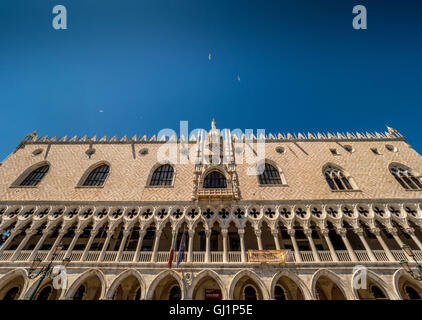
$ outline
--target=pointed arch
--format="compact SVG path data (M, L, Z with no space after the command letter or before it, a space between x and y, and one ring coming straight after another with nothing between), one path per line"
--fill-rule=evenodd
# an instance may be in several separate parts
M259 288L262 294L263 298L263 300L269 300L270 298L268 291L265 285L256 273L250 270L246 269L239 271L233 278L230 285L229 292L229 298L230 300L234 300L234 291L238 281L244 277L247 277L254 281L255 283Z
M407 279L410 284L417 289L418 293L422 298L422 285L417 281L410 277L410 276L405 270L401 268L394 273L393 278L393 283L394 291L398 298L402 300L406 300L408 298L403 296L400 289L400 283L403 278Z
M90 269L85 272L76 279L69 288L65 295L65 299L69 300L72 299L76 291L78 290L79 286L83 284L85 280L86 280L92 276L96 276L99 279L101 287L99 299L100 300L104 297L106 288L106 284L105 277L102 271L97 269Z
M303 280L299 278L296 274L290 271L286 270L283 270L278 272L272 277L270 291L271 297L274 297L275 293L275 288L279 279L283 277L285 277L293 281L301 291L302 295L303 295L304 299L308 300L313 299L311 292L309 290Z
M18 295L16 300L20 300L23 299L23 298L28 286L28 275L27 271L23 268L15 268L17 269L8 272L3 276L0 279L0 291L4 291L2 290L7 286L14 280L20 277L23 279L23 283L22 288L20 288Z
M326 277L330 279L340 290L345 299L351 300L355 300L355 298L347 288L345 284L339 276L333 272L327 269L320 269L314 273L311 279L311 287L313 298L318 301L318 295L317 297L316 289L317 281L322 277Z
M204 269L193 279L192 283L187 291L187 297L193 299L193 294L198 284L200 284L201 280L205 279L209 277L216 281L220 288L222 293L222 300L227 300L228 298L227 291L225 286L223 282L219 276L216 272L210 269Z
M47 161L42 161L33 165L28 168L12 183L11 187L37 187L46 176L50 170L51 164Z
M398 297L394 292L394 290L391 285L387 284L384 280L375 273L372 271L368 269L366 269L367 274L367 278L371 279L382 291L384 295L389 298L389 299L394 300L398 299ZM351 287L356 300L360 300L359 293L358 295L358 291L354 286L354 280L357 275L358 277L358 274L359 270L352 275L351 283Z
M407 190L422 190L422 184L421 180L422 176L414 171L409 167L402 164L393 162L389 166L389 171L400 185Z
M114 280L107 292L105 299L112 299L115 292L121 283L126 279L131 276L134 276L139 282L141 290L141 294L140 299L145 299L146 293L146 285L144 280L140 273L138 271L131 269L124 271L117 276Z
M264 166L264 168L261 168L260 173L261 174L257 174L258 184L262 186L265 185L287 185L287 182L283 172L280 168L274 161L267 159L266 159L259 164L261 167ZM262 173L261 171L263 169Z
M322 167L322 173L325 178L328 185L332 191L349 190L354 190L358 189L356 184L352 176L346 171L341 167L332 163L328 163Z
M91 165L85 172L78 183L77 187L100 187L104 186L111 172L111 166L108 162L104 161L100 161L95 164Z
M147 186L159 187L168 186L172 186L174 185L175 175L176 171L174 165L173 165L169 163L157 163L151 168L147 181Z
M157 286L161 281L167 277L171 277L175 279L179 286L181 291L181 300L183 300L186 296L186 289L181 278L180 277L174 270L168 269L170 270L165 270L159 273L150 284L147 290L147 294L145 298L145 299L150 300L152 300L154 295L155 290Z

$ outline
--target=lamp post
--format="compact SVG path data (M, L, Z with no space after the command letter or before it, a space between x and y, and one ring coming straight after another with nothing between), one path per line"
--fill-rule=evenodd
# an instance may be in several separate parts
M41 259L39 258L35 258L29 270L29 275L27 276L31 279L34 279L38 277L41 277L36 286L36 287L30 297L29 300L33 300L34 297L45 277L48 276L52 278L51 276L53 268L52 264L56 256L61 252L63 248L63 244L59 244L55 249L53 254L51 260L47 266L41 268L40 272L35 272L35 271L41 263ZM70 261L70 258L65 258L62 265L66 267Z
M417 274L414 273L411 269L407 260L402 259L401 258L400 263L404 270L410 274L415 280L422 281L422 265L421 267L415 258L415 255L412 250L408 245L403 245L402 248L404 252L414 260L417 266L416 271L417 269Z

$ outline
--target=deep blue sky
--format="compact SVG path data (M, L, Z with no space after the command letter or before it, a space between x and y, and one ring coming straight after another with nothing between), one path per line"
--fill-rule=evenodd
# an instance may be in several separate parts
M386 124L399 130L417 151L422 152L420 129L422 113L422 1L298 0L293 1L247 0L118 0L35 0L0 0L0 106L2 119L0 129L0 159L4 159L27 133L37 129L40 135L61 136L86 135L153 135L163 128L178 129L180 120L188 120L190 129L210 127L210 118L215 117L219 128L265 129L269 132L384 131ZM52 7L58 4L66 5L68 12L68 30L58 32L52 28ZM352 7L358 4L366 5L368 12L368 30L355 31L352 27ZM207 60L210 52L213 60Z

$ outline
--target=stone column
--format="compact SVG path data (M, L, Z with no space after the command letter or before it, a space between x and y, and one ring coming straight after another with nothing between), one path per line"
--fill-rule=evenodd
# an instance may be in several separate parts
M122 240L119 247L118 254L117 253L115 261L119 261L120 260L124 250L127 238L129 236L130 232L131 231L126 229L123 231L123 235Z
M371 231L376 237L378 241L382 247L387 256L388 260L393 262L396 261L390 250L382 238L380 234L380 229L378 228L373 228L375 229L371 229Z
M69 258L76 243L80 235L83 231L82 229L78 229L75 231L75 235L70 244L68 249L65 254L64 259Z
M223 246L223 263L227 263L228 261L228 251L227 249L228 245L227 240L228 230L226 229L222 229L221 232L222 232Z
M110 229L106 231L107 235L106 239L104 243L98 259L98 261L102 261L104 258L105 254L110 242L111 238L114 233L114 229Z
M278 231L277 229L273 229L272 231L271 229L271 232L273 236L275 244L276 250L281 250L280 245L279 239L278 236Z
M388 230L387 231L392 234L393 237L399 246L401 250L401 248L402 248L404 244L402 240L398 237L397 230L396 228L388 228Z
M24 238L19 245L15 250L13 254L10 259L12 261L14 261L19 255L24 247L30 239L36 232L36 230L31 229L27 229L25 232L26 234Z
M292 244L294 249L295 261L298 262L302 262L302 259L299 250L296 240L295 233L295 229L288 229L288 233L290 236Z
M142 230L144 231L139 231L139 237L137 245L136 250L133 261L136 262L138 262L140 257L140 253L142 248L143 239L145 235L146 231L147 230Z
M354 229L354 231L359 237L359 238L363 244L368 255L371 261L376 262L377 260L372 250L366 240L363 234L363 229L359 228L360 229Z
M354 262L358 261L357 257L348 239L347 238L347 234L346 236L347 231L345 228L341 228L336 230L339 235L341 236L342 240L345 245L349 255L351 259L351 261L355 261Z
M93 228L90 232L90 236L87 244L81 257L80 261L84 261L86 259L93 241L94 241L96 234L97 236L98 230L94 229Z
M321 234L323 235L326 242L329 248L330 253L332 257L333 261L338 262L339 260L338 256L337 255L336 251L334 248L330 238L329 237L329 230L327 229L321 229Z
M206 246L205 257L204 262L210 262L210 242L211 230L205 230L206 240Z
M155 235L155 239L153 249L151 260L151 262L155 262L157 261L158 249L161 236L162 232L162 230L158 230Z
M312 230L310 229L305 229L304 232L310 244L314 259L314 261L319 262L321 261L317 250L312 237Z
M32 261L36 256L40 248L44 242L46 238L50 232L52 230L48 229L44 229L42 233L43 233L42 237L40 238L28 259L28 261Z
M67 229L60 229L59 234L59 235L56 239L47 256L45 260L46 261L48 261L52 259L55 249L60 243L62 240L63 236L67 233Z
M187 262L192 262L193 250L193 239L195 232L195 230L193 230L189 229L188 232L189 238L188 247Z
M412 239L416 244L418 246L419 250L422 250L422 244L418 238L416 236L414 232L414 229L413 228L409 228L405 230L407 234L408 233Z
M238 229L238 233L240 241L241 251L241 261L242 263L246 263L247 262L245 246L244 238L245 230L243 229Z
M255 234L257 239L258 250L263 250L261 235L262 231L260 230L255 230Z

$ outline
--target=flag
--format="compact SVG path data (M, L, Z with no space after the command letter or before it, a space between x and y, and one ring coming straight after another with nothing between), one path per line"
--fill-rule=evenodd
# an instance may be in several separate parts
M7 239L10 235L10 229L7 229L6 232L3 233L1 239L3 241Z
M10 235L10 229L7 229L6 232L5 232L1 235L0 242L0 249L3 246L7 239Z
M172 245L170 253L170 255L168 263L168 268L171 269L174 255L175 248L176 246L176 232L173 232L173 236Z
M178 268L179 265L182 260L183 260L184 256L184 252L185 248L184 244L185 240L185 232L184 230L182 237L179 248L178 252L176 268Z

